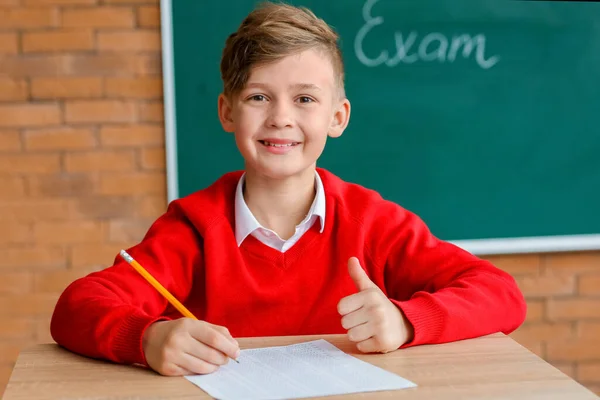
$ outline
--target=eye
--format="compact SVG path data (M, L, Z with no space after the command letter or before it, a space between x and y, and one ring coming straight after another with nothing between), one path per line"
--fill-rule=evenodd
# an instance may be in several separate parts
M310 97L306 96L302 96L297 99L300 103L308 103L315 102L313 101L315 100Z
M248 98L248 99L252 101L256 101L260 102L265 101L267 100L265 96L260 94L256 94L258 95L253 95Z

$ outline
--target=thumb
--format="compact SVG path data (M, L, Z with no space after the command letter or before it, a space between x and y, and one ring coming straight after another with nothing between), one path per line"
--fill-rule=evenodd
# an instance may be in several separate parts
M352 256L348 261L348 271L350 276L354 282L358 290L361 291L371 288L375 288L377 287L370 279L366 273L361 266L357 258Z

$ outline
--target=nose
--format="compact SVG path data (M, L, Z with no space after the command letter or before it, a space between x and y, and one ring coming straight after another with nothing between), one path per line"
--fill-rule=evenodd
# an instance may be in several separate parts
M272 101L268 117L266 121L268 127L278 129L280 129L288 127L292 127L293 123L293 117L291 107L284 102L280 101Z

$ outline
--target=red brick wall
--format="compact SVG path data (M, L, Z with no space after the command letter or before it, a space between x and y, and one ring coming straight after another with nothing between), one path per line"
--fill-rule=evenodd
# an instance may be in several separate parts
M57 297L67 284L78 277L108 265L120 249L138 241L151 223L166 207L161 73L159 0L0 0L0 321L0 394L20 349L33 343L50 341L48 322ZM494 257L496 264L516 276L530 303L528 321L513 337L572 376L600 392L600 349L600 301L600 252L575 254Z

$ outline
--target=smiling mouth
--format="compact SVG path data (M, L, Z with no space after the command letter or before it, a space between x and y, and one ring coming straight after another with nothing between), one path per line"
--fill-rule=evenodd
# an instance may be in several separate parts
M297 145L301 143L299 142L292 142L283 144L277 143L272 143L267 141L261 140L259 140L260 143L266 146L277 147L292 147Z

